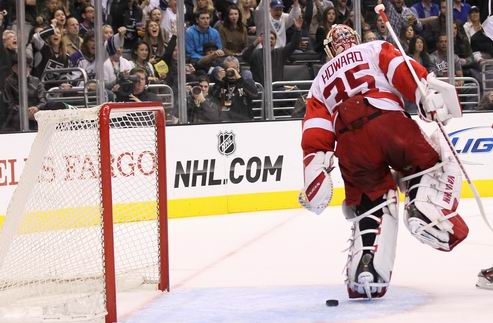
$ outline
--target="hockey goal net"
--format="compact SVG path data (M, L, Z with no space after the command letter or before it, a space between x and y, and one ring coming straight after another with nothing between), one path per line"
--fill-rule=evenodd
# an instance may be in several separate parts
M91 109L44 111L36 114L39 130L26 163L20 182L10 202L0 236L0 322L13 321L101 321L116 322L116 288L130 288L148 283L157 284L160 290L169 290L165 150L165 119L163 107L157 103L134 103L106 104Z

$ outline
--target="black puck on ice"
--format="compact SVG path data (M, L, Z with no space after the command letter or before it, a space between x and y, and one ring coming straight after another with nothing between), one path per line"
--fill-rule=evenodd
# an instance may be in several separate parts
M339 301L336 299L330 299L326 300L326 305L330 307L338 306L339 305Z

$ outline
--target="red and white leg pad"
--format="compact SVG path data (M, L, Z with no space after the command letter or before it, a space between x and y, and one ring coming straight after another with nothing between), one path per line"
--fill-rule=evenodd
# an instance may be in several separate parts
M402 182L409 182L407 186L404 213L404 221L411 234L423 243L442 251L450 251L468 236L468 226L456 211L459 203L462 181L461 170L452 155L447 144L439 133L435 132L431 138L432 143L439 151L441 162L428 169L401 179Z
M383 201L371 209L358 216L353 209L343 205L343 211L347 220L353 223L347 262L346 267L346 280L348 293L350 298L376 298L384 296L388 288L394 263L398 228L398 199L396 191L392 190L383 196ZM359 222L365 218L374 219L375 226L369 228L365 226L362 230ZM366 235L374 235L374 241L369 245L365 245L368 240L362 237Z

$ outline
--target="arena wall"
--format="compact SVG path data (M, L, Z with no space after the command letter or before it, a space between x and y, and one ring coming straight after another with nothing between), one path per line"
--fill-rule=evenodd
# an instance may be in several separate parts
M297 120L253 123L201 125L167 127L167 163L169 210L171 218L291 208L299 207L297 200L298 191L302 186L301 122ZM461 119L452 120L446 128L481 196L493 196L493 113L465 114ZM0 135L0 219L1 223L6 212L9 201L21 176L24 164L36 133ZM129 152L117 159L114 166L116 176L139 172L139 152ZM344 198L342 180L337 167L333 173L335 192L332 204L340 204ZM433 124L429 124L419 121L426 133L430 133L437 127ZM473 197L470 190L464 182L462 197ZM84 168L82 164L75 164L75 170ZM399 126L395 124L395 131L399 131Z

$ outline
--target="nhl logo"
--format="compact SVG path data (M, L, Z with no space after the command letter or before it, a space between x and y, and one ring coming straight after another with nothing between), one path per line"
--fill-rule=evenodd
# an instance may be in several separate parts
M226 131L224 132L220 132L218 135L218 151L223 155L227 156L233 154L236 149L235 136L233 132L231 130L230 132Z

